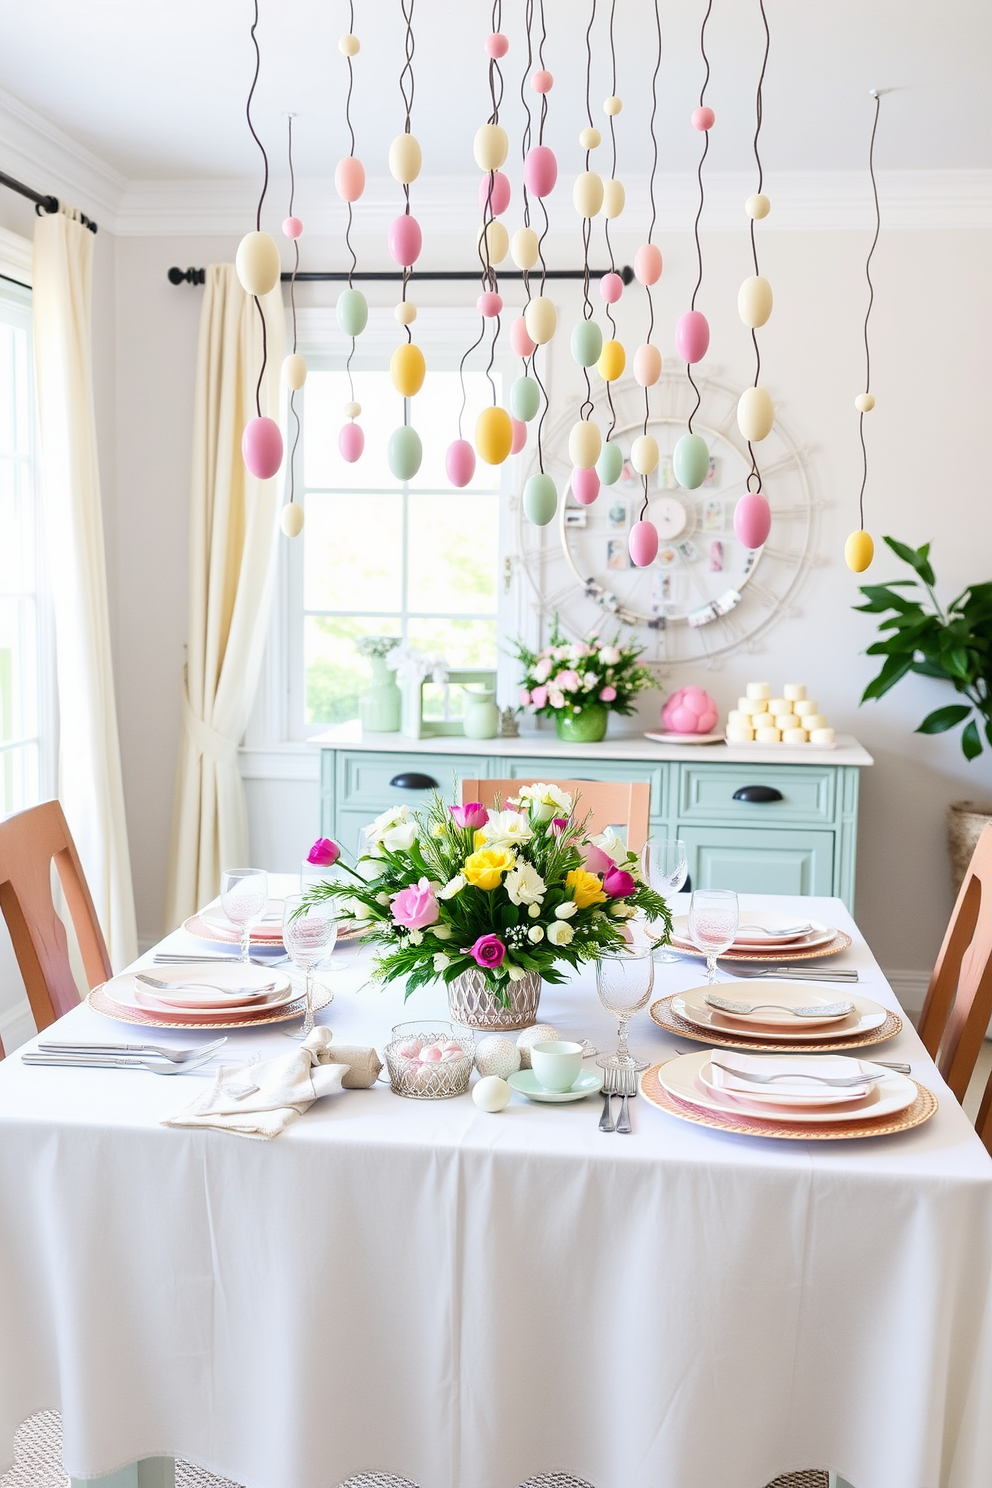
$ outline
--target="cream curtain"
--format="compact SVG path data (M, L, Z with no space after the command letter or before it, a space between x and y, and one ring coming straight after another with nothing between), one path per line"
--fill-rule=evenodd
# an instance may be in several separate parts
M240 450L243 427L255 413L255 391L262 354L262 335L257 309L241 287L232 264L209 266L200 326L195 404L190 514L188 646L184 699L184 730L180 748L166 912L166 924L173 927L217 894L222 867L244 866L248 859L247 810L237 755L256 691L269 621L281 480L258 481L246 472ZM285 343L285 319L279 286L263 299L267 330L269 368L262 390L262 413L279 418L279 371Z
M127 835L111 653L103 522L93 394L91 289L94 237L72 208L37 219L34 241L33 316L47 552L55 618L59 712L59 795L74 838L115 968L123 966L137 954L135 915Z

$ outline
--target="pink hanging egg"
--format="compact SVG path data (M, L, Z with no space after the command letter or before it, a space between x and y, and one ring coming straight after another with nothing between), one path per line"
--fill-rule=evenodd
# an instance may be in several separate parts
M468 485L474 476L476 465L476 453L471 443L463 439L457 439L450 444L446 453L445 466L448 478L455 487L462 488Z
M531 80L531 85L535 92L542 94L550 92L553 86L553 75L547 70L541 69L533 74Z
M303 224L300 218L290 215L282 222L282 230L285 236L290 239L297 239L302 235L303 229Z
M661 721L666 732L707 735L715 728L719 715L717 706L713 698L700 687L688 686L677 690L668 697L662 709Z
M633 362L633 371L636 382L643 387L653 386L658 382L662 371L662 358L659 348L649 343L645 343L638 348L634 355Z
M715 122L715 115L713 109L707 106L700 106L693 110L690 121L694 129L704 132L712 128Z
M614 304L620 300L623 290L623 281L620 275L611 271L602 276L599 286L601 296L608 304Z
M484 318L495 318L501 314L503 307L502 297L494 291L485 291L477 298L477 308Z
M662 255L660 250L655 244L642 244L636 251L634 261L634 268L635 276L641 284L649 286L655 284L661 276L663 265Z
M494 32L487 37L485 45L486 54L492 59L498 60L504 57L509 49L509 41L505 34L498 32Z
M411 267L419 257L422 247L422 232L418 222L412 215L405 214L398 217L391 223L388 233L388 247L390 255L396 263L402 267Z
M591 505L597 498L600 491L601 484L599 476L594 465L587 468L577 467L573 469L571 479L571 489L576 502L582 505Z
M360 160L353 156L340 159L335 171L335 189L342 200L353 203L361 197L365 188L365 170Z
M242 455L248 471L258 479L269 479L279 471L283 455L283 440L278 425L269 417L256 417L246 424L242 438Z
M744 547L753 550L761 547L766 541L770 533L772 518L769 503L760 491L745 493L738 502L734 510L733 523L735 534Z
M530 357L536 349L536 344L529 335L524 317L522 316L515 319L510 328L510 342L514 354L522 358Z
M527 427L524 421L511 417L512 438L511 443L511 454L517 454L525 447L527 436Z
M361 426L354 422L347 422L340 430L338 443L341 456L347 463L355 463L361 456L364 450L365 438Z
M657 530L651 522L642 520L635 523L630 530L628 542L630 557L635 566L643 568L651 564L657 556L659 544L659 536Z
M550 194L556 184L558 168L555 154L548 146L538 145L530 149L525 159L523 168L524 180L528 190L535 196L542 198Z
M493 216L500 216L507 210L511 199L511 186L508 178L502 171L496 171L491 174L487 173L482 176L479 187L479 210L485 215L488 207Z
M676 326L675 337L676 348L680 357L688 363L696 363L705 356L709 346L710 334L708 323L702 312L690 310L681 316Z

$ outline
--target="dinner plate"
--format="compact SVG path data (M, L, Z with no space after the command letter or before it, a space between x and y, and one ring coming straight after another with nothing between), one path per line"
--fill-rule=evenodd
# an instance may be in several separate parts
M706 1027L695 1025L675 1009L673 1004L681 1000L676 993L651 1003L649 1011L652 1020L665 1032L712 1046L748 1050L764 1053L777 1052L792 1053L800 1046L804 1052L834 1053L842 1050L859 1049L889 1040L900 1033L903 1026L902 1019L894 1012L888 1012L879 1026L849 1030L833 1030L829 1039L819 1038L814 1042L770 1030L759 1030L738 1022L732 1031L713 1025ZM814 1038L814 1030L809 1030L807 1038Z
M718 957L720 961L736 961L767 965L810 960L832 956L849 947L852 943L851 937L843 931L835 930L826 942L811 946L802 940L778 947L732 947ZM686 938L672 937L671 946L679 955L705 960L707 955Z
M854 1013L807 1027L805 1021L782 1015L779 1023L769 1020L731 1015L709 1006L705 1000L708 992L759 1001L754 982L709 984L672 996L672 1006L677 1015L701 1028L759 1039L802 1043L820 1043L853 1036L881 1027L887 1016L886 1010L872 1000L849 993L843 985L820 990L814 984L805 982L771 981L767 984L769 1000L778 1000L780 992L800 1006L820 1001L848 1000L854 1004Z
M551 1091L540 1085L532 1070L522 1069L508 1076L508 1082L514 1090L525 1095L530 1100L539 1102L558 1103L577 1101L599 1092L602 1087L604 1071L598 1069L582 1071L570 1090L562 1092Z
M768 1029L777 1036L780 1031L802 1031L809 1027L819 1030L827 1025L851 1026L852 1013L824 1013L817 1016L798 1017L794 1012L777 1010L773 1004L782 1004L785 1009L835 1006L839 1003L853 1004L854 999L846 994L843 985L830 985L822 988L811 982L774 979L765 986L760 982L706 984L681 994L687 1006L697 1014L702 1012L715 1014L728 1029ZM762 1008L760 1012L742 1014L712 1007L706 999L712 994L720 998Z
M156 967L157 979L177 984L199 978L218 986L263 985L271 981L277 983L271 992L250 1000L233 1002L216 998L211 1003L198 1000L195 1006L179 1005L164 992L160 998L154 989L138 984L132 974L125 973L104 984L103 991L108 1000L128 1013L138 1010L151 1012L158 1018L192 1023L242 1020L283 1006L299 997L286 974L252 966L245 967L239 963L231 965L212 964L200 967Z
M775 1065L786 1063L800 1076L804 1065L808 1065L815 1073L837 1077L853 1075L864 1068L864 1062L848 1056L822 1056L802 1054L801 1059L787 1059L780 1055L765 1056L727 1050L710 1050L710 1061L702 1067L698 1078L709 1089L730 1098L744 1097L757 1106L823 1107L843 1104L866 1097L872 1087L867 1080L859 1087L834 1088L824 1083L799 1082L799 1088L786 1089L787 1081L783 1080L769 1085L748 1082L742 1079L739 1087L729 1083L737 1071L722 1067L728 1058L743 1061L741 1068L748 1073L776 1073Z
M277 1007L262 1007L252 1012L242 1009L227 1015L221 1013L199 1016L164 1010L142 1009L136 1004L131 1008L118 1004L107 996L100 985L91 991L86 998L87 1006L101 1015L120 1023L144 1027L194 1029L200 1031L214 1029L226 1031L238 1027L256 1027L267 1024L287 1021L302 1017L305 1011L305 999L299 994L295 999ZM320 1011L334 996L326 993L322 1001L319 995L314 999L314 1011Z
M728 952L722 954L728 957L738 950L751 953L766 951L775 956L812 949L829 943L837 934L836 928L810 919L810 930L803 934L790 937L772 936L764 938L739 932ZM680 949L686 949L701 954L689 935L687 914L673 917L673 943ZM797 915L767 914L758 912L755 919L771 928L777 923L783 927L797 923Z
M824 1125L843 1123L862 1117L873 1119L890 1116L910 1108L917 1096L917 1082L893 1071L886 1071L866 1096L827 1106L791 1105L770 1105L737 1093L719 1092L702 1078L703 1069L710 1065L710 1051L702 1050L678 1056L658 1068L658 1082L675 1098L705 1110L727 1115L747 1115L771 1122L792 1122L796 1120ZM865 1061L865 1067L876 1073L880 1068Z

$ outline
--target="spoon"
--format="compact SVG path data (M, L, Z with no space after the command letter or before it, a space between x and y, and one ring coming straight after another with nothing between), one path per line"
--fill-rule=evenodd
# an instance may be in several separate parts
M854 1004L849 1000L796 1007L777 1004L752 1004L719 997L712 994L706 994L705 1000L707 1004L721 1011L740 1016L747 1016L759 1010L775 1010L785 1012L801 1018L838 1018L850 1014L854 1009Z
M173 993L188 990L202 990L216 993L224 997L241 998L261 996L273 990L276 985L275 981L256 987L225 988L210 984L191 982L176 983L159 980L138 972L135 976L136 981L157 991L164 991Z

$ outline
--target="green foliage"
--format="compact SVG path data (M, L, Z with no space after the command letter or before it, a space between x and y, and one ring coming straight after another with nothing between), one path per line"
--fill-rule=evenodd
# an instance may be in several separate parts
M933 591L937 580L929 558L930 543L915 549L888 536L883 539L896 556L911 567L917 577L861 587L867 603L854 607L861 612L881 616L878 628L884 637L867 648L867 655L885 657L879 674L866 686L861 701L880 698L910 672L947 681L968 701L945 706L928 714L916 731L925 734L939 734L965 723L960 746L969 761L983 752L983 737L992 747L992 582L971 585L942 610Z
M599 703L620 715L631 715L635 711L637 693L658 685L652 673L637 661L645 648L620 644L619 635L609 644L596 635L585 642L569 642L561 632L556 615L548 643L541 651L533 652L520 641L511 642L512 653L523 667L522 687L531 695L536 688L542 688L547 700L540 705L524 704L537 715L551 718L578 712L592 703ZM600 697L604 687L613 690L615 696L607 699ZM563 676L569 679L564 687L556 688L556 682ZM580 680L578 688L574 686L576 674Z

